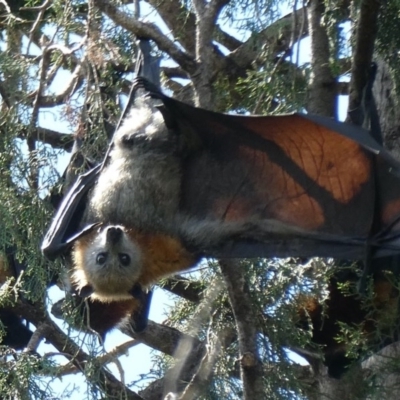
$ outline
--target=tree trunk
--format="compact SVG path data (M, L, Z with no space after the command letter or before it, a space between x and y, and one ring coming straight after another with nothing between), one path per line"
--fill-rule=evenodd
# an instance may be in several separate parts
M400 118L399 101L398 96L395 91L395 84L389 67L382 59L377 62L377 72L373 89L374 96L380 121L381 128L384 139L384 146L390 150L394 157L400 160L400 143L399 139L400 135Z

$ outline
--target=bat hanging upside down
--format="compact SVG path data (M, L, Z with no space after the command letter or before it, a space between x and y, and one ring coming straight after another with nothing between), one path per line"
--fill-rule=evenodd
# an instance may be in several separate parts
M296 114L283 116L255 117L226 115L189 106L166 96L144 79L138 78L135 83L137 92L134 105L128 117L115 134L104 162L79 178L64 199L45 238L42 248L45 255L51 259L63 254L72 253L73 266L72 279L80 294L105 302L116 301L142 296L143 290L163 276L190 268L203 256L230 257L327 256L357 259L363 258L367 241L376 256L399 253L400 247L398 242L400 207L399 164L362 129L320 117Z

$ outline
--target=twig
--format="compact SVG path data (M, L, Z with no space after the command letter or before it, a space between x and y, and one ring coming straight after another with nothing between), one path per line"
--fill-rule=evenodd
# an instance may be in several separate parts
M223 282L219 278L215 278L204 295L204 299L197 308L195 313L192 318L189 332L192 336L187 336L182 340L181 340L174 353L174 358L177 360L173 369L168 372L165 377L164 398L167 393L178 393L182 382L186 381L181 377L182 373L187 374L186 368L188 358L192 351L194 343L193 337L195 337L199 331L203 323L209 319L215 305L215 301L223 286Z
M71 362L80 370L84 373L84 367L91 358L85 352L63 333L61 329L50 319L42 308L38 304L34 305L18 302L14 308L21 316L37 326L44 324L48 325L46 332L46 338L59 352L64 353L71 358ZM103 368L99 368L98 374L85 375L87 379L95 382L99 384L109 398L119 398L123 392L128 400L143 400L143 398L126 387L120 382L109 372Z
M39 13L29 33L29 39L27 47L27 52L29 55L30 46L33 40L33 35L37 28L44 15L45 11L49 8L52 2L52 0L45 0L45 1L41 6L33 7L21 7L20 10L25 11L39 11Z
M179 399L180 400L188 400L197 399L202 392L207 388L212 375L212 372L219 355L221 353L222 345L220 338L216 335L212 338L214 336L212 324L210 320L206 345L207 351L201 361L198 369L186 387Z
M24 352L35 353L42 340L46 335L47 330L48 332L49 326L45 323L40 323L42 324L38 325L30 340L29 340L28 344L24 350Z

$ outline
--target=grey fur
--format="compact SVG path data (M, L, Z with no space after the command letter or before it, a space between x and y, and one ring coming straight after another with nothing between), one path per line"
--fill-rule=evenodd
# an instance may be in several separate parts
M140 249L129 237L125 229L133 227L140 230L154 232L164 232L174 225L173 221L178 212L181 176L179 158L176 153L177 139L165 126L161 113L155 108L153 100L143 96L138 96L128 118L114 136L112 149L106 164L89 196L89 202L82 222L83 226L93 222L102 222L102 227L87 246L84 254L79 254L76 246L73 252L75 267L71 277L80 290L87 285L93 286L94 296L103 301L109 301L129 297L128 293L139 276L142 268ZM119 225L124 230L123 241L118 245L106 243L106 232L109 227ZM118 254L122 251L131 255L132 263L129 268L121 269L118 263ZM96 257L103 252L109 253L109 263L101 268L96 262ZM104 288L109 287L108 293Z
M102 172L92 192L85 222L100 221L104 223L118 224L143 229L162 229L166 220L170 220L177 212L180 193L180 162L174 147L176 141L165 126L161 113L154 107L153 100L139 96L128 118L114 136L114 142L109 161Z

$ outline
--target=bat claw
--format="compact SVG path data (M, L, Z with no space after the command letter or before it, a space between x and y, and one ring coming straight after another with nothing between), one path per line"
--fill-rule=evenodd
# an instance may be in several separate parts
M148 94L151 98L162 99L163 99L164 95L163 95L158 87L146 79L146 78L140 76L135 78L133 82L133 86L137 89L143 89L148 92Z

